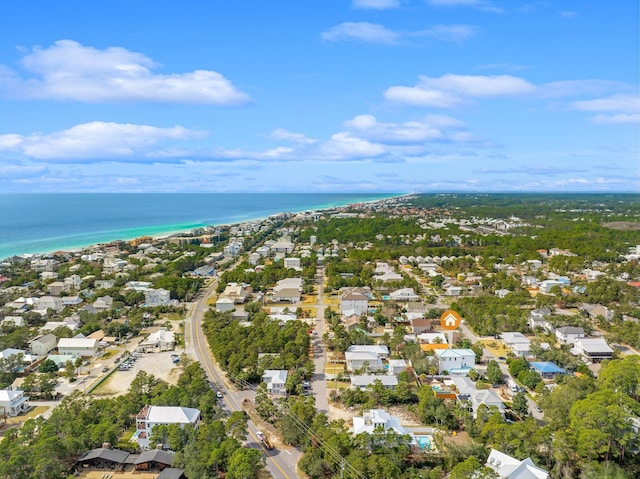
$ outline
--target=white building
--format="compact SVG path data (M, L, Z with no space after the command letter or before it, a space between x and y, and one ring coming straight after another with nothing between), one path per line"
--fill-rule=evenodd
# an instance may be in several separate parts
M524 357L529 356L530 352L530 340L520 332L505 332L500 334L502 340L506 347L510 348L515 355L520 357Z
M521 461L513 457L499 451L492 449L485 465L495 471L501 479L547 479L550 477L548 472L536 466L529 457Z
M343 316L345 316L354 314L358 316L362 316L368 312L369 297L364 294L353 290L348 290L340 297L340 308Z
M371 434L376 430L383 429L386 431L392 431L403 436L405 435L410 436L409 442L414 442L415 440L412 433L402 426L398 417L392 416L382 409L372 409L363 411L363 415L359 416L353 417L353 432L354 436L362 433Z
M559 328L555 330L556 337L560 343L567 344L573 344L577 340L585 337L585 333L584 329L580 327L565 326Z
M575 341L573 349L570 351L575 355L580 355L585 361L594 362L599 362L604 359L611 359L613 355L613 351L604 338L580 338Z
M196 428L200 420L200 410L195 408L164 406L145 406L138 414L136 418L136 435L138 443L141 449L148 449L153 428L157 425L170 425L177 424L183 427L189 423Z
M150 307L167 306L175 304L178 301L170 299L170 291L166 290L162 288L158 289L153 289L149 288L144 290L145 300L145 306Z
M77 356L86 357L94 357L97 353L99 344L98 340L84 337L76 337L72 338L60 338L58 345L58 351L59 355Z
M30 341L30 347L31 351L34 355L41 356L45 356L49 354L49 352L55 349L57 344L58 339L54 334L49 333L34 339Z
M389 295L392 300L399 301L419 301L419 296L415 292L413 288L404 288L391 292Z
M439 368L438 371L442 375L445 370L451 375L467 375L470 370L474 368L476 356L474 351L470 349L442 349L434 351L438 359Z
M284 370L265 370L262 376L262 381L266 383L267 391L272 394L282 395L286 395L286 383L288 375L288 371Z
M152 351L166 351L173 350L175 345L175 336L173 332L163 328L153 333L152 333L143 341L139 345L145 352Z
M294 269L300 271L301 269L301 265L300 258L294 257L285 257L283 261L284 265L284 268L289 269Z
M28 396L24 396L24 392L20 390L4 389L0 389L0 416L1 418L3 413L10 417L16 416L29 410L30 406Z

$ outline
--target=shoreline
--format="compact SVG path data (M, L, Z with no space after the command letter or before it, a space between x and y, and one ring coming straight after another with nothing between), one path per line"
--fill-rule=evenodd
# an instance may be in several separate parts
M292 209L288 211L275 212L265 216L261 215L253 216L249 214L244 218L236 221L216 223L206 223L198 222L181 224L155 225L147 226L140 228L132 228L125 230L120 234L115 233L107 239L83 242L81 244L46 248L26 252L11 254L7 256L0 257L0 262L4 262L9 258L14 256L25 257L33 257L51 254L60 251L67 253L76 253L86 249L110 243L116 241L130 241L139 237L148 236L155 240L163 240L189 233L198 228L217 227L229 227L253 221L259 221L278 214L292 214L310 211L325 211L337 208L343 208L355 205L378 203L382 201L411 196L415 193L400 193L381 196L377 198L360 201L351 201L347 203L334 203L315 206L308 206L298 209ZM147 234L144 230L150 230ZM126 233L131 230L131 234Z

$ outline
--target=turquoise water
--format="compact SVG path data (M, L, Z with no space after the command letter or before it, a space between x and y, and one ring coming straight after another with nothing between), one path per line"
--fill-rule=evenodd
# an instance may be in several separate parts
M416 442L417 442L419 447L422 449L431 449L432 447L432 437L428 435L415 435Z
M262 218L281 212L296 212L326 208L398 196L391 194L153 194L34 194L14 195L0 194L0 258L28 253L38 253L72 249L119 239L126 240L145 235L155 236L189 230L200 226L228 224Z

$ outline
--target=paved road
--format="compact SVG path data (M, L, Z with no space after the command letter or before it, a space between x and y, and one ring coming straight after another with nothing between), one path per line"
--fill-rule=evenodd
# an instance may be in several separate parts
M205 292L200 292L190 307L185 326L185 333L186 351L199 361L215 388L224 395L220 405L228 412L242 410L241 406L243 399L247 398L253 399L253 391L237 391L225 382L223 374L212 359L209 351L208 344L202 330L202 321L204 314L209 308L207 304L208 298L213 295L217 286L217 281L213 281L207 288ZM259 429L250 421L248 425L249 432L248 443L249 447L262 450L266 457L266 468L274 479L292 479L298 477L296 466L301 455L300 451L293 449L279 450L275 449L269 451L264 448L256 433Z
M317 292L316 313L316 323L315 327L316 333L312 338L315 345L314 360L315 372L311 381L312 387L312 393L315 398L316 406L317 411L328 414L328 408L327 391L325 377L326 347L322 338L325 332L325 324L324 313L325 309L324 300L324 266L318 266L316 276Z

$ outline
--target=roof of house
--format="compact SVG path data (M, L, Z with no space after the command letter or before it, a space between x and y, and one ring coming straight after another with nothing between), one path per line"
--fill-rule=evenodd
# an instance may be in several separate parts
M167 424L182 424L195 423L200 415L200 410L195 408L167 406L150 406L148 410L146 418L148 422Z
M98 448L89 451L79 458L77 462L83 462L95 459L100 459L122 464L128 459L129 453L125 451L117 449Z
M78 347L87 348L93 348L97 346L98 340L91 338L79 338L75 337L73 338L60 338L58 344L58 348L62 348L66 347L71 348L80 348Z
M155 462L165 464L171 466L173 462L174 458L174 453L160 449L154 449L152 450L148 450L141 452L137 458L134 462L134 464L141 464L149 462Z
M542 374L560 374L565 373L565 370L561 368L552 362L531 362L530 365L537 371Z
M585 334L585 332L583 328L579 327L568 326L564 326L559 328L558 329L557 327L556 332L560 332L562 334Z
M591 353L602 353L600 352L612 353L613 351L604 338L580 338L575 343L580 345L583 351Z
M157 477L157 479L180 479L185 476L184 475L184 470L179 468L164 468Z
M350 345L346 352L350 353L363 352L372 352L376 354L381 355L387 356L389 354L389 350L388 346L384 345Z
M525 336L519 332L504 332L499 335L505 342L510 344L521 343L528 343L531 341Z
M21 390L5 389L0 389L0 401L5 402L10 402L14 400L16 398L23 396L23 391Z
M395 386L398 384L398 380L397 376L393 375L356 375L351 377L351 384L358 386L365 386L371 384L373 384L376 380L380 380L383 385L388 386Z
M262 376L263 381L267 381L270 383L278 383L285 384L287 380L288 374L288 370L265 370Z
M546 479L550 476L546 471L536 466L529 457L522 461L496 450L492 449L488 459L486 465L498 473L501 478L510 479Z
M471 356L471 357L475 358L475 352L470 349L444 349L440 350L436 350L435 354L439 358L467 357Z

